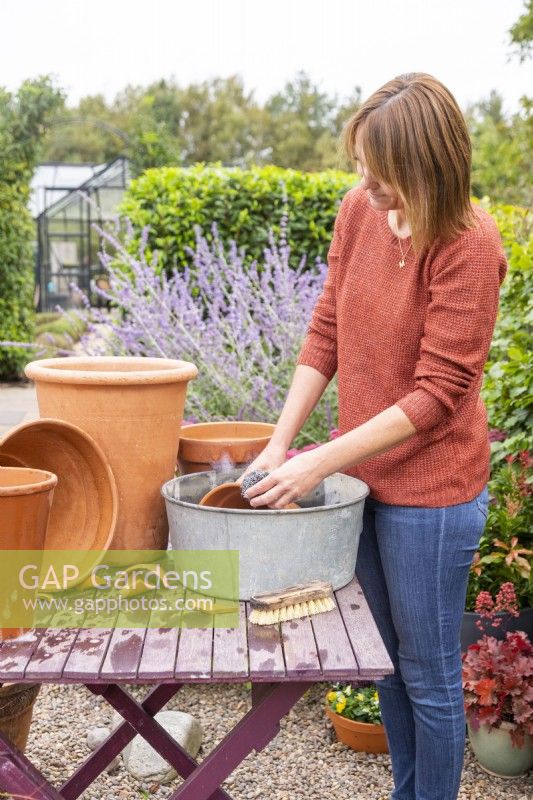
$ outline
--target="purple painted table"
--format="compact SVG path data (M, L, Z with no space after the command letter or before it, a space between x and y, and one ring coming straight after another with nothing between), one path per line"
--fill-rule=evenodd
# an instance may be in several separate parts
M220 785L248 754L263 749L278 733L280 720L313 683L327 681L370 682L393 672L393 667L356 578L336 594L337 608L326 613L273 626L257 626L248 622L248 603L240 603L240 628L130 628L124 627L68 629L46 628L0 644L0 682L30 682L85 685L92 693L102 696L125 720L59 789L52 786L31 762L0 734L0 789L40 800L75 800L139 732L185 779L171 796L171 800L232 800ZM152 717L187 683L252 682L252 708L199 765ZM142 703L137 702L121 684L151 684L155 685Z

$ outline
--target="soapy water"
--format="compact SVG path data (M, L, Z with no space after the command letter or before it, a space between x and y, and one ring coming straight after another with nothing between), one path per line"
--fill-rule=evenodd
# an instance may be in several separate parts
M238 467L237 463L232 460L228 453L224 452L221 458L216 461L210 462L210 468L218 473L223 473L232 471ZM247 467L243 466L243 471Z

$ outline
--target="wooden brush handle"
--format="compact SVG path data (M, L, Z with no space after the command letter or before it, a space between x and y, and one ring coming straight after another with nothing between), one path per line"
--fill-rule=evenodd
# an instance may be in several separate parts
M279 591L262 593L251 596L250 601L251 608L259 610L274 610L288 605L317 599L332 595L333 592L331 583L319 580L303 584L298 584L278 590Z

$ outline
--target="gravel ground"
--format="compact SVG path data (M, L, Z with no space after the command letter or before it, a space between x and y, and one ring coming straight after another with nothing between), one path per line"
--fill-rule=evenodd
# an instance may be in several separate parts
M357 753L336 741L333 729L323 710L323 700L327 684L314 684L282 721L280 734L260 753L253 752L229 777L223 785L235 800L389 800L393 784L389 756ZM43 686L36 702L27 750L28 756L55 785L60 784L89 753L86 743L86 732L90 727L109 724L113 710L106 702L79 686ZM198 717L204 727L204 738L198 761L202 760L241 716L251 707L249 693L244 685L219 684L215 685L188 685L179 691L165 708L188 711ZM468 744L459 800L529 800L533 794L533 776L510 780L494 778L479 769ZM115 771L100 777L82 796L83 800L129 800L145 798L168 798L181 781L180 777L167 786L140 783L121 767ZM147 687L129 687L138 699L146 695Z

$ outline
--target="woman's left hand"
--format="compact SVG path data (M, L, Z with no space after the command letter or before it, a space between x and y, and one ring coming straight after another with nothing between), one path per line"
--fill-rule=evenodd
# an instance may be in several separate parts
M312 451L296 455L274 470L266 477L249 488L245 495L253 507L267 506L273 509L279 509L305 495L317 486L325 478L320 469L320 460L317 454L320 448L316 448Z

